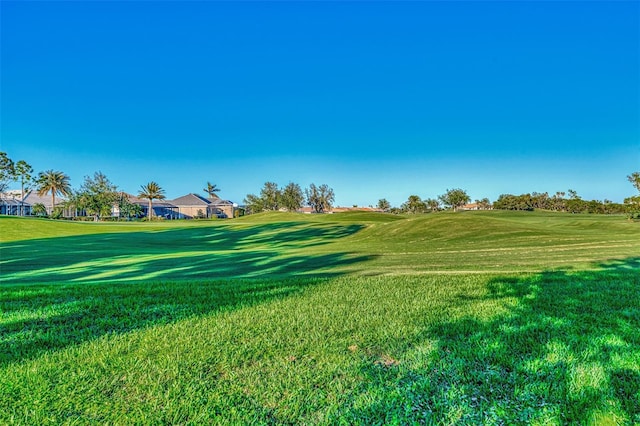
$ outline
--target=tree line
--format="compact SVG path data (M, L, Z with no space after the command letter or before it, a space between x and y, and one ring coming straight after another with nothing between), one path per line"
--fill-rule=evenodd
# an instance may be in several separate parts
M326 184L317 185L312 183L303 191L299 184L292 182L281 188L274 182L266 182L263 186L258 195L252 194L248 194L244 200L247 214L256 213L266 211L274 211L285 210L294 212L300 209L305 205L309 206L316 213L322 213L331 210L335 199L335 195L333 189Z
M407 200L398 207L392 207L384 197L378 201L377 208L383 211L393 213L407 213L411 214L437 212L446 209L458 210L472 200L465 190L458 188L453 189L447 189L445 193L435 198L427 198L423 199L419 196L414 194L409 196ZM476 200L476 203L482 203L483 208L490 208L490 203L488 199Z
M615 203L610 200L586 200L579 196L576 191L569 189L566 193L562 191L557 192L551 196L547 192L541 193L536 192L517 195L509 194L501 194L493 204L493 208L504 210L516 210L531 211L536 209L572 213L613 214L627 214L634 217L640 207L640 197L630 197L625 199L623 203ZM632 175L629 175L629 181L633 180Z
M54 218L63 217L63 210L71 211L92 217L97 221L112 215L114 207L118 209L118 216L124 218L137 218L142 216L142 209L140 205L130 201L128 196L114 184L101 172L97 172L92 176L85 176L83 184L76 190L72 189L69 176L60 171L49 170L33 175L33 168L23 160L15 162L9 158L6 152L0 152L0 192L4 192L11 181L21 181L21 201L25 196L25 191L34 188L39 196L51 195L52 212L48 212L44 205L38 203L31 208L31 215L45 216L50 215ZM266 182L258 195L248 194L245 200L247 213L284 209L290 211L297 211L304 205L310 206L314 212L321 213L331 210L335 199L335 191L326 184L317 185L313 183L303 190L298 184L291 182L281 189L274 182ZM153 181L141 186L137 196L148 201L148 213L150 219L153 214L152 201L165 199L165 190L157 183ZM208 182L203 190L213 199L220 190L216 185ZM64 203L56 203L56 196L65 196ZM19 214L24 215L23 207Z
M11 181L19 181L21 185L21 201L19 215L25 215L24 200L25 192L33 188L39 196L51 195L52 210L48 212L45 206L39 202L31 207L31 214L38 216L50 216L54 218L62 218L64 209L73 213L73 217L79 214L93 217L95 221L111 216L115 206L118 211L118 217L130 219L142 217L144 209L138 204L132 203L127 195L108 179L106 175L98 171L92 176L85 176L83 184L75 191L71 186L69 176L60 171L49 170L40 172L35 176L33 167L23 160L16 162L9 158L6 152L0 152L0 192L6 191ZM140 187L137 197L148 201L148 218L152 219L153 214L152 201L165 199L165 190L157 183L152 181ZM208 182L204 190L211 198L216 197L215 193L221 190L216 185ZM56 196L63 196L67 199L62 203L56 203Z
M62 208L56 206L56 196L67 197L63 207L69 210L81 211L97 220L111 214L113 207L117 206L120 215L127 218L139 217L143 214L140 205L130 202L129 198L100 171L91 176L86 176L81 187L75 191L71 188L69 177L61 171L47 170L34 175L33 167L23 160L15 162L4 152L0 152L0 193L6 191L10 182L20 182L22 202L26 190L34 187L40 196L51 195L52 217L62 217ZM626 214L631 218L640 218L640 194L626 198L623 203L615 203L609 200L584 200L573 190L569 189L566 193L559 191L554 194L533 192L519 195L503 194L492 204L487 197L476 201L476 209L525 210L536 209L575 213ZM283 210L296 211L306 205L318 214L331 210L335 199L334 191L326 184L317 185L313 183L303 190L298 183L291 182L281 188L274 182L266 182L258 195L249 194L245 197L246 213ZM412 195L399 207L394 207L384 198L379 200L377 206L382 211L394 213L408 213L412 214L434 212L446 209L457 210L472 200L466 191L459 188L454 188L435 198L422 199L419 195ZM164 191L158 183L152 181L141 187L137 197L148 200L149 217L153 216L152 201L165 199ZM217 186L209 181L203 191L211 198L217 198L216 192L221 191ZM640 192L640 172L634 172L627 176L628 181ZM48 213L43 205L33 205L31 214L44 215ZM24 207L21 203L19 215L24 215Z
M560 191L550 197L548 193L539 193L535 192L517 195L509 194L502 194L494 203L494 208L505 210L514 210L531 211L535 209L549 210L552 211L578 213L582 212L595 213L619 213L624 211L624 206L620 204L614 203L609 200L600 201L596 200L587 201L582 199L575 191L568 190L568 198L564 197L567 193Z
M541 193L536 192L517 195L511 194L501 194L495 202L491 203L488 198L476 199L474 209L483 210L489 209L506 210L520 210L525 211L542 210L575 213L610 214L626 214L630 218L640 218L640 195L625 198L623 203L615 203L609 200L585 200L580 197L575 190L570 189L566 192L560 191L552 195L547 192ZM445 209L458 210L472 200L464 190L458 188L449 190L436 198L429 198L423 199L417 195L410 195L406 201L398 207L392 207L385 198L379 200L377 206L381 210L392 213L407 213L411 214L436 212ZM640 192L640 172L635 172L627 176L628 181Z

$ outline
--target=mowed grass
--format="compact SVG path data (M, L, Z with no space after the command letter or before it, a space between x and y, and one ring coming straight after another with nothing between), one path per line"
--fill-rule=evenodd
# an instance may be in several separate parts
M640 225L620 217L502 212L469 212L406 217L357 213L319 216L266 214L225 222L205 222L96 224L1 218L0 285L0 423L7 424L631 424L640 423Z

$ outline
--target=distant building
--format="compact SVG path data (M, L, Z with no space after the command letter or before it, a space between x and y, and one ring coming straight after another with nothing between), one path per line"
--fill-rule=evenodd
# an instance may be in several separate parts
M233 202L216 197L209 199L193 193L171 200L152 200L153 216L169 219L218 218L233 218L244 214L244 209ZM0 215L19 215L22 207L25 216L32 215L32 207L37 204L43 204L49 216L53 211L51 196L40 196L34 191L27 192L23 201L20 200L20 191L8 191L0 194ZM130 203L138 205L142 212L141 216L145 217L149 216L149 201L127 193L121 193ZM71 206L62 211L64 217L86 216L86 212ZM111 215L115 217L121 216L118 204L114 204ZM66 199L56 196L56 207L65 206Z
M21 200L21 190L11 190L1 193L0 194L0 214L5 215L21 215L21 210L23 211L22 215L31 215L31 205Z
M485 203L468 203L459 208L459 210L473 211L474 210L491 210L492 208L491 204Z
M42 204L45 208L48 215L52 214L54 210L50 194L42 196L38 195L37 191L30 190L26 192L23 201L20 200L21 194L21 190L12 190L0 194L0 214L7 215L18 215L29 216L33 214L33 207L38 204ZM76 216L78 212L75 212L70 209L65 208L66 199L64 197L56 196L56 203L55 207L59 207L63 208L62 214L66 217Z
M38 204L43 204L48 214L51 215L55 207L63 206L65 199L61 197L56 197L56 205L54 206L52 204L52 198L50 194L48 195L40 196L36 191L30 190L32 191L27 192L25 196L24 202L28 204L32 207Z
M178 208L171 203L163 200L153 200L152 203L153 217L163 217L167 219L178 219ZM149 217L149 200L140 198L130 194L124 193L130 203L140 206L143 217ZM112 213L115 217L119 215L119 210L117 206L115 206Z
M459 208L461 210L469 210L467 211L476 210L480 210L480 205L477 203L469 203L464 205Z
M177 207L178 218L182 219L201 218L207 218L211 217L210 205L210 201L194 193L189 193L189 194L182 196L171 201L172 204Z
M210 199L201 196L193 193L191 193L172 200L171 203L178 208L178 217L187 219L196 218L231 218L236 217L237 205L230 201L221 199L216 196Z
M218 199L211 200L210 208L211 208L213 215L219 218L233 218L238 216L241 212L238 205L228 200Z
M167 219L180 219L211 218L215 217L222 218L234 218L237 214L238 206L230 201L218 198L210 199L205 198L197 194L190 193L172 200L153 200L152 205L153 215L156 217L163 217ZM130 203L140 206L143 216L148 218L149 200L140 198L133 195L124 193ZM113 213L116 217L119 213L119 209L115 205Z

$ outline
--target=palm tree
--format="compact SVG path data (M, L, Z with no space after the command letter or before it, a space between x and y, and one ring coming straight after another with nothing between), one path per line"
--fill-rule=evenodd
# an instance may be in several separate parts
M152 181L146 185L142 185L138 195L139 198L145 199L149 199L148 213L148 217L150 221L153 215L152 202L155 199L160 200L165 198L164 191L156 182Z
M214 193L220 191L216 184L213 184L209 182L207 182L207 186L204 190L204 192L208 193L210 199L216 198L220 198Z
M62 172L58 171L49 170L44 172L40 172L36 181L37 187L37 192L39 196L43 196L50 192L52 197L52 214L55 208L55 198L56 194L67 196L71 194L71 189L68 176Z

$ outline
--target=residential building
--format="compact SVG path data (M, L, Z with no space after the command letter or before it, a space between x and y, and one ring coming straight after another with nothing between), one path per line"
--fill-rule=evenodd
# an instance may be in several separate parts
M196 218L211 218L215 217L222 218L231 218L235 217L238 206L230 201L221 199L215 196L210 200L197 194L191 193L170 201L172 205L176 206L178 210L178 217L187 219Z
M0 194L0 214L5 215L31 215L31 205L21 200L21 190L11 190Z
M152 200L153 217L162 217L166 219L175 219L179 218L178 212L178 208L170 202L162 200ZM128 199L130 203L140 205L142 212L143 217L149 217L149 200L140 198L130 194L124 193L124 194ZM113 210L113 216L119 216L119 210L116 205Z
M219 218L233 218L243 214L243 209L233 202L215 197L210 199L191 193L172 200L153 200L152 204L153 216L168 219ZM31 215L33 205L43 204L49 216L53 211L51 195L40 196L34 191L29 191L26 195L24 200L21 204L19 191L10 191L0 194L0 214L7 215L19 215L22 205L24 210L24 215ZM139 206L142 212L140 217L148 217L149 200L140 198L128 193L120 193L131 203ZM69 207L63 211L63 217L85 216L86 212ZM115 217L121 216L118 204L114 204L111 215ZM56 197L56 207L64 205L66 200L61 197Z

